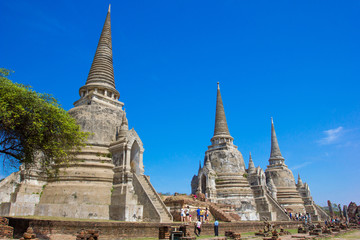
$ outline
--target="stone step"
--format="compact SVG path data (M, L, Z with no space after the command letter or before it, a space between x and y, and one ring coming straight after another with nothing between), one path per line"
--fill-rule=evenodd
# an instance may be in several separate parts
M167 211L161 203L157 197L156 194L153 189L145 178L145 175L144 177L140 177L139 180L141 183L145 191L148 195L152 202L154 206L157 210L158 211L163 222L171 222L171 217L169 216Z
M247 189L247 192L249 188L252 191L249 185L241 184L225 184L223 185L216 185L216 188L236 188Z
M251 189L249 185L241 184L225 184L223 185L216 185L217 188L240 188L247 189L251 190Z

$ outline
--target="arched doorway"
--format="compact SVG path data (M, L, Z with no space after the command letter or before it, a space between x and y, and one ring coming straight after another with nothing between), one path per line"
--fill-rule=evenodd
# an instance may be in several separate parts
M203 175L201 177L201 191L204 195L206 192L206 185L207 187L206 181L206 177L207 176Z
M138 175L140 174L140 147L136 140L134 142L131 148L130 161L131 171Z

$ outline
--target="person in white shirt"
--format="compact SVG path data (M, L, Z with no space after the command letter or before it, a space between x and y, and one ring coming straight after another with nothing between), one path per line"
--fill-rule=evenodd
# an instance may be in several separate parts
M184 222L185 218L185 211L183 207L181 209L181 222Z
M202 222L198 220L195 224L195 234L199 237L201 233L201 228Z
M191 207L187 206L186 213L186 221L188 222L192 221L190 219L190 208Z

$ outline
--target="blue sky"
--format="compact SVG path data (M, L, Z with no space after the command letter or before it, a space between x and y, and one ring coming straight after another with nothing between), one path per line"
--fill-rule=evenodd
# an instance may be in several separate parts
M270 153L270 117L273 117L281 151L287 164L297 178L299 171L303 181L308 182L315 201L322 206L329 199L337 203L348 204L351 200L359 203L360 193L358 189L360 162L360 103L359 99L360 55L360 1L192 1L188 0L174 1L38 1L4 0L0 2L0 24L2 31L0 42L0 66L16 71L10 78L14 81L30 85L37 91L53 94L68 111L79 98L78 89L85 84L109 4L112 4L112 31L114 66L116 86L121 95L120 100L124 102L130 127L134 127L142 139L145 148L144 159L145 171L158 191L189 193L191 177L195 174L213 135L217 81L219 81L230 132L243 155L247 166L250 150L256 166L266 167ZM0 175L4 176L14 171L1 167Z

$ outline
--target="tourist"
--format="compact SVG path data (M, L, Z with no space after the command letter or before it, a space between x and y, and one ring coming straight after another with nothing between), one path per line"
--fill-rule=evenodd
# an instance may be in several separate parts
M200 211L201 213L199 206L196 212L197 212L197 218L200 222Z
M198 220L195 225L195 234L199 237L201 233L201 228L202 222Z
M218 227L219 223L215 218L214 227L214 232L215 236L218 236Z
M290 211L289 216L292 221L292 213Z
M201 222L204 222L204 211L205 213L204 209L201 209L200 212L200 218Z
M189 206L187 206L186 213L186 221L189 222L190 210Z
M184 222L185 218L185 211L182 206L181 211L181 222Z

